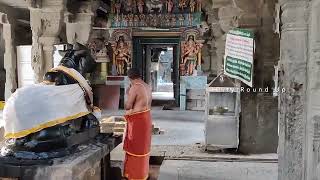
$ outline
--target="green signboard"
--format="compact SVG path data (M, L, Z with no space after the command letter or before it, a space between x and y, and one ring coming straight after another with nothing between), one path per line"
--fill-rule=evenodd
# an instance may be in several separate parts
M254 44L254 34L252 31L241 29L233 29L227 34L225 51L224 66L224 73L229 76L240 80L252 88L253 82L253 70Z

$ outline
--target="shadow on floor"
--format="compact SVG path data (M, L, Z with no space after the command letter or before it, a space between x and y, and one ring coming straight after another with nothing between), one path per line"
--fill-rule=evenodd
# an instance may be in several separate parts
M161 166L163 161L164 161L164 157L162 156L151 156L150 159L149 163L150 167L149 172L149 179L147 180L157 180L159 175L160 169ZM117 166L113 166L111 170L112 176L111 174L112 180L121 180L122 176L121 167Z

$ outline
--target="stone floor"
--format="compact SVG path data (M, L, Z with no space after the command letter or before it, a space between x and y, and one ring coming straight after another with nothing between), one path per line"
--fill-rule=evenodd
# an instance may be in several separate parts
M277 171L277 163L271 163L249 162L217 162L195 161L173 160L165 160L161 166L159 175L158 180L276 180L278 175Z
M203 145L204 141L204 114L201 112L193 112L165 111L153 110L152 115L155 124L165 131L164 135L154 135L152 138L152 149L151 156L156 157L162 156L166 158L162 163L157 180L254 180L258 179L261 180L277 180L277 154L244 155L234 154L214 153L206 152ZM124 156L121 143L111 154L111 159L113 164L121 169ZM118 113L114 113L114 115L120 115L119 111ZM110 112L105 112L104 114L110 114Z
M204 112L195 112L187 111L183 112L179 111L166 111L160 110L154 109L156 110L152 110L152 120L155 125L165 131L163 135L159 135L153 136L152 141L152 145L190 145L202 143L204 142L204 124L205 126L204 117ZM102 116L119 116L123 115L124 111L104 111Z
M152 151L151 156L161 156L166 157L161 166L155 165L158 172L153 172L158 175L158 180L257 180L277 180L277 154L247 155L226 154L218 153L210 153L206 152L203 145L204 141L204 112L197 112L161 111L154 107L152 114L153 120L156 125L165 130L164 135L154 135L152 138ZM112 164L121 168L124 155L121 143L111 154ZM123 115L124 111L104 111L103 116L119 116ZM2 121L2 113L0 110L0 126Z

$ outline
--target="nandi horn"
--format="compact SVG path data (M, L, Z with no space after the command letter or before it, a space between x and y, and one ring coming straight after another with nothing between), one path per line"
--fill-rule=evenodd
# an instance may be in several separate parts
M63 57L65 56L67 52L73 49L73 45L71 44L67 44L65 45L63 50L58 50L59 55Z
M85 46L77 42L73 45L73 50L77 50L75 51L80 50L87 50L89 49Z

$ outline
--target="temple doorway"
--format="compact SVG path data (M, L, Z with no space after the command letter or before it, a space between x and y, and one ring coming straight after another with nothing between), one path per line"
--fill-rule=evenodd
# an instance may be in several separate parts
M174 101L173 78L172 80L173 74L173 46L159 45L146 45L144 51L147 63L147 69L151 70L146 72L146 82L151 85L152 89L152 95L154 101Z
M133 57L133 66L139 68L142 72L144 81L149 84L152 88L153 106L168 107L178 107L179 105L180 94L179 89L180 84L179 81L179 50L180 46L179 43L180 42L179 38L155 38L139 37L134 39L133 47L134 51Z

